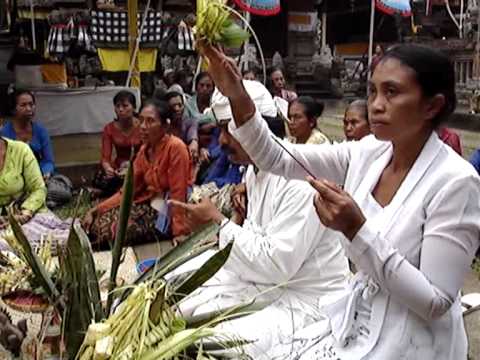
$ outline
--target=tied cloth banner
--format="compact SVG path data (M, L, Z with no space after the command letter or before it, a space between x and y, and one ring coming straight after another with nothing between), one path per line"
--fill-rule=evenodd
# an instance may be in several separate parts
M97 47L104 48L128 48L128 16L127 12L100 11L91 11L91 22L90 29L94 43ZM164 24L161 12L149 11L143 31L140 38L140 47L158 47L161 43L163 39L167 37L172 26ZM144 15L139 13L137 16L137 25L139 30Z
M109 49L101 48L97 51L104 71L115 72L124 71L128 71L130 66L130 58L128 49ZM155 68L157 57L157 49L153 49L139 49L138 56L139 68L140 72L150 72L155 70Z

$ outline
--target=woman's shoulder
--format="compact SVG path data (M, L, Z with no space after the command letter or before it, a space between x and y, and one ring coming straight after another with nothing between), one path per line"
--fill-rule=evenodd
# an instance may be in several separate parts
M183 140L178 137L174 135L169 135L168 144L167 146L170 148L177 149L187 149L187 145L183 142Z
M116 129L115 122L116 121L112 121L108 123L104 126L103 131L105 133L110 133Z
M4 137L1 138L6 141L8 146L12 152L19 154L23 154L32 152L30 146L26 143L22 141L15 140Z
M479 176L473 165L461 156L453 149L448 145L442 142L441 143L440 155L436 163L435 171L443 176L454 179L471 178L475 179L474 181L480 180Z
M0 129L0 133L5 136L11 137L12 131L14 134L14 131L13 124L11 120L6 120L3 125Z
M376 158L382 154L386 151L392 146L390 142L383 141L379 140L373 135L369 135L357 141L344 141L336 146L343 146L348 149L348 151L350 154L351 158L355 158L356 160L363 159L368 162ZM363 166L363 164L360 165Z

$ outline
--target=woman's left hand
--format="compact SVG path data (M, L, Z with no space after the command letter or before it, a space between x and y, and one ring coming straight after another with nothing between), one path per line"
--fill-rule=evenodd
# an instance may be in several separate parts
M366 221L361 210L351 196L337 185L326 180L318 180L308 177L307 180L317 192L314 199L314 206L321 222L327 227L342 232L351 241Z
M22 225L28 222L32 219L33 215L33 214L31 211L27 210L23 210L16 214L14 216L15 220L21 225Z

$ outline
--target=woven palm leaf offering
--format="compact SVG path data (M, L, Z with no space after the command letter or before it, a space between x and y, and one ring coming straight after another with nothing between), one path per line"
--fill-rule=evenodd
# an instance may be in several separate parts
M14 278L5 281L2 288L7 292L2 297L12 310L42 313L41 328L34 333L24 330L22 324L12 320L9 312L0 317L0 337L4 336L6 341L0 343L0 350L17 355L24 359L43 360L53 358L88 360L120 359L213 359L209 352L232 347L236 349L245 342L225 336L214 327L221 322L239 316L247 315L254 311L245 304L204 315L200 318L187 318L178 311L179 304L214 275L228 259L232 244L214 253L206 263L198 269L171 282L165 280L167 275L192 258L216 246L212 241L219 229L218 224L211 224L191 235L181 244L167 253L133 283L122 287L118 285L118 272L125 243L128 220L133 198L133 168L130 163L125 179L117 231L113 246L110 273L108 285L109 293L106 303L102 302L97 267L88 236L77 221L73 221L67 242L58 251L58 270L55 276L50 270L51 257L48 246L34 250L13 215L8 214L12 233L8 236L10 248L16 257L0 256L0 266L6 267ZM31 289L26 292L19 291L19 284L26 283Z
M197 41L202 41L211 44L221 45L227 47L236 48L240 47L243 43L249 39L250 34L236 23L232 18L232 13L245 21L241 15L232 8L226 5L226 1L222 0L197 0L197 17L194 31Z

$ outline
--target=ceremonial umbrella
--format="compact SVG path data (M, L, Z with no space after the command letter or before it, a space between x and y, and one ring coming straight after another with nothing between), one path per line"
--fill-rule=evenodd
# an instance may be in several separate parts
M243 10L255 15L267 16L271 15L275 15L279 13L281 9L280 4L280 0L234 0L235 4L236 4Z
M411 8L409 0L376 0L376 7L381 11L390 15L400 14L405 17L411 16Z

